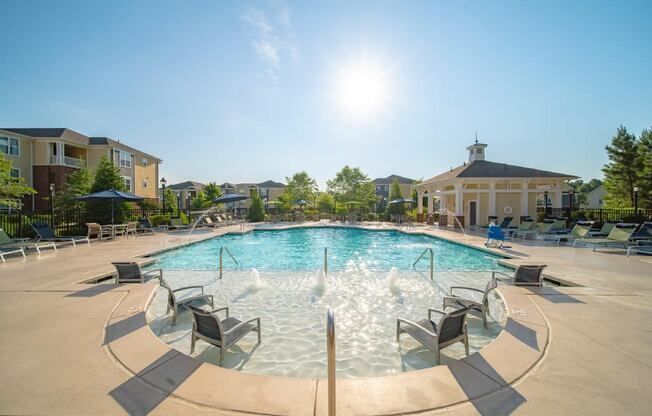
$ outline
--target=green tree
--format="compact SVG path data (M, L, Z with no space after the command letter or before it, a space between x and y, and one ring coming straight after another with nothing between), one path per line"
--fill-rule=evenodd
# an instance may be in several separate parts
M608 208L628 208L633 206L634 202L634 188L641 170L640 161L638 154L638 144L635 135L629 133L625 127L620 126L610 145L605 146L609 159L609 163L604 166L602 170L605 175L605 180L604 185L607 192L605 196L605 203Z
M147 198L146 198L141 201L137 202L138 206L144 211L152 211L158 208L158 203L151 199Z
M221 189L217 183L213 182L209 182L203 189L204 194L205 192L206 199L212 203L212 201L222 195Z
M287 197L283 199L291 201L301 200L314 201L318 189L316 181L308 175L307 171L303 171L296 173L290 177L286 177L287 184L284 190L284 193Z
M114 166L112 162L103 156L95 171L94 180L91 188L91 192L97 192L112 189L120 191L124 191L124 184L118 167ZM129 208L127 203L112 203L108 202L87 202L89 221L102 223L102 224L111 222L112 218L112 209L115 223L123 223L125 211Z
M166 209L177 209L178 207L178 199L176 195L172 189L166 188L163 197L165 204L164 204Z
M254 222L259 222L264 220L265 215L264 204L262 199L258 193L254 192L251 197L251 203L247 214L249 221Z
M652 128L643 130L640 136L637 152L641 168L639 178L639 207L644 208L652 209Z
M332 195L325 192L323 192L318 194L316 198L316 205L317 209L321 212L325 212L330 213L333 211L334 205L334 200Z
M194 210L201 210L209 208L212 204L212 200L208 199L206 194L203 190L199 190L196 195L191 201L191 208Z
M353 202L358 202L362 208L368 209L373 206L376 200L375 195L375 187L373 182L358 168L352 168L346 165L337 173L334 179L327 181L328 191L332 193L339 209L340 203Z
M23 178L11 176L12 163L4 155L0 154L0 205L6 207L18 209L21 208L22 204L20 200L22 197L36 193L34 189L25 185Z
M395 178L390 187L389 202L403 197L398 180ZM405 212L405 204L401 203L399 204L388 204L386 209L387 213L394 214L398 214L403 215Z
M87 169L85 164L81 164L80 168L77 170L68 174L66 178L66 183L63 190L56 199L56 207L62 209L71 209L83 207L85 203L74 198L85 195L91 192L93 181L93 174Z

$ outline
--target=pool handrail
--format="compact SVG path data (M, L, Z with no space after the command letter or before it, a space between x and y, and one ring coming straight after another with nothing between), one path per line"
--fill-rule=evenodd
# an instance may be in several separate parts
M432 248L428 247L421 253L413 264L413 267L416 268L417 263L423 258L426 253L429 253L429 257L430 263L429 261L430 269L430 278L432 282L434 279L434 253Z
M219 259L219 278L221 279L223 276L223 252L226 251L227 253L236 264L236 267L239 267L239 263L228 248L227 246L223 246L220 248Z
M324 273L326 276L328 273L328 249L326 246L324 249L324 263L323 267Z
M329 308L327 314L327 356L328 378L328 416L336 416L336 366L335 343L334 313L332 308Z

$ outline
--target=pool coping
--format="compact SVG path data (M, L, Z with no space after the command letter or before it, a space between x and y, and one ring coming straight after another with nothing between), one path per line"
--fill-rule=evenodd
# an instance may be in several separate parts
M200 361L173 349L154 334L147 322L145 313L156 292L156 286L150 282L143 285L136 285L118 302L105 323L106 342L104 347L114 362L134 378L165 395L206 408L245 413L268 414L327 414L327 381L323 379L308 379L252 374L224 368ZM467 357L435 367L382 376L337 379L337 412L343 414L394 414L415 413L446 408L475 400L502 390L511 389L531 372L545 356L550 342L550 326L542 312L531 298L538 290L501 285L497 290L505 305L507 322L502 332L488 345ZM169 377L156 377L160 373L185 374L181 369L189 369L181 382L172 384ZM107 335L122 327L135 328L114 339ZM163 251L185 246L181 244Z

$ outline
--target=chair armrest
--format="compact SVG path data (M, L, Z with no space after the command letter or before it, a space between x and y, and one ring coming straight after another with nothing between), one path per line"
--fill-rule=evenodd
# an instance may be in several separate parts
M399 328L401 323L407 324L418 328L430 335L434 337L438 336L437 335L431 331L415 322L407 319L401 318L397 318L397 326L398 324Z
M513 276L511 276L505 273L498 271L492 271L492 278L494 278L496 274L499 274L509 278L512 279L515 277Z
M224 335L229 335L237 330L241 327L254 321L257 321L257 327L260 328L260 319L261 318L257 317L256 318L252 318L248 320L241 322L227 331L224 332Z
M482 290L475 288L460 286L451 286L450 288L450 292L452 295L454 289L455 290L466 290L473 291L475 292L484 294L484 290Z
M220 307L212 310L211 313L215 313L221 311L225 311L226 313L226 317L229 317L229 307L227 306L223 307Z
M201 289L202 294L204 293L204 289L203 286L199 285L193 285L191 286L187 286L171 290L174 292L191 289L197 289L197 288Z
M442 315L446 315L446 311L445 313L444 311L432 308L428 308L428 318L431 319L432 312L435 312Z
M209 298L213 301L213 295L209 294L202 294L198 295L185 298L179 299L176 303L183 304L188 303L195 300L201 299L205 299Z
M162 268L157 268L159 269L154 269L143 272L144 275L148 275L157 274L160 276L162 276Z
M12 242L18 242L16 243L22 242L26 242L30 240L30 238L11 238Z

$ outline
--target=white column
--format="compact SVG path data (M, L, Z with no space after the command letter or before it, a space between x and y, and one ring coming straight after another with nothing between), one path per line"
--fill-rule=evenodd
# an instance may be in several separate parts
M57 142L56 144L57 152L57 164L64 164L65 146L65 144L61 142Z
M419 214L423 214L423 193L417 191L417 211Z
M440 195L440 211L442 212L446 212L448 208L447 205L447 196L446 194L442 192Z
M433 206L434 204L434 192L429 192L428 194L427 209L427 213L429 214L433 214L434 212Z
M488 200L488 215L491 216L496 216L496 188L496 184L495 182L491 182L490 184Z
M553 194L552 208L562 208L562 192L560 188L558 188Z
M464 215L463 204L463 184L456 184L455 187L455 215L458 216L462 216Z
M521 215L524 216L528 215L528 211L529 207L528 208L529 198L529 190L528 192L529 183L528 181L524 181L522 185L523 189L521 195Z

